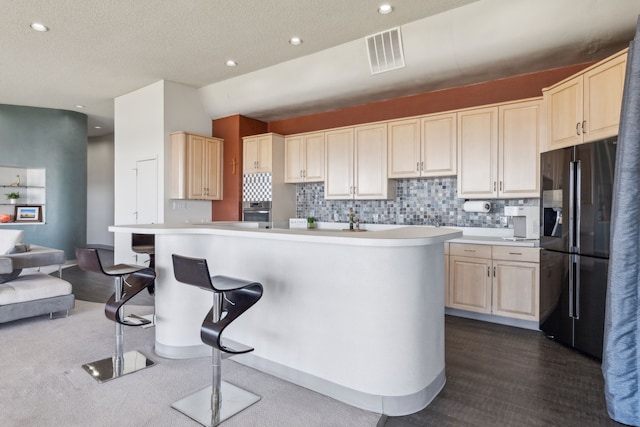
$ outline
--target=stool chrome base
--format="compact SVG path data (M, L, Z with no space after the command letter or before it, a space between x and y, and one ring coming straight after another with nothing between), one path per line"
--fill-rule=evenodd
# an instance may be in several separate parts
M240 412L260 400L260 396L256 395L225 381L221 381L221 399L219 417L216 423L212 421L212 411L211 407L212 397L212 386L209 386L196 392L173 403L171 406L185 415L204 426L213 427Z
M114 356L82 365L83 369L89 373L96 380L101 383L144 369L151 366L155 365L155 362L148 358L139 351L130 351L123 354L122 363L118 366L116 362L117 358Z

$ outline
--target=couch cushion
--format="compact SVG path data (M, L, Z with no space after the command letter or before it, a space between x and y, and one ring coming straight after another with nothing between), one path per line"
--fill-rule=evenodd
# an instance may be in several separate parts
M24 235L24 230L0 230L0 254L7 254L12 251L17 243L21 242Z
M61 279L41 273L23 275L8 283L0 284L0 305L10 304L70 294L72 290L72 285Z

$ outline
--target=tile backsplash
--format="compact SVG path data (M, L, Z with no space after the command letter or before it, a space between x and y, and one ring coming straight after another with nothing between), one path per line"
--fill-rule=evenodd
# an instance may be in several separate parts
M491 208L490 213L470 213L463 210L464 199L456 198L457 177L438 177L438 178L406 179L396 179L397 191L395 200L324 200L324 183L297 184L296 195L296 216L302 218L310 216L325 222L348 222L349 208L353 207L361 222L366 223L425 225L435 225L436 221L443 225L471 227L502 228L501 221L505 206L522 205L539 206L539 199L490 200Z
M254 173L252 174L243 174L243 201L272 201L272 173Z

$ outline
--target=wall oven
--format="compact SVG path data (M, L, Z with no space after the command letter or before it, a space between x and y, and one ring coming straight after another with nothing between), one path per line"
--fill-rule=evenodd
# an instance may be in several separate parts
M272 205L271 201L250 201L252 202L245 201L243 203L242 216L242 220L245 221L259 222L259 227L270 228L272 223Z

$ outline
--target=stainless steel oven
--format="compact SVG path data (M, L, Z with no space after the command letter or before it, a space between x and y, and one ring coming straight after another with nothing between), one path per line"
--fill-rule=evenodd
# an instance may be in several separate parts
M271 201L253 201L251 202L243 202L242 216L242 220L245 221L259 222L260 227L270 228L272 221L272 205Z

